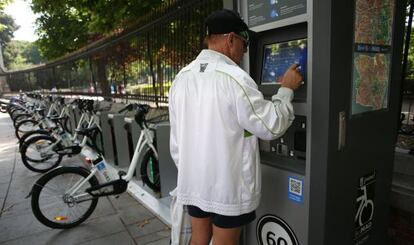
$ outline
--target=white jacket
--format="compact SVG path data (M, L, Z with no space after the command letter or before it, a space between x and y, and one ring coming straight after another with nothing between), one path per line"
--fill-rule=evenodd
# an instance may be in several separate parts
M293 108L291 102L293 95L292 89L280 88L277 94L272 97L272 102L263 99L262 93L258 91L256 84L250 76L228 57L220 53L210 50L203 50L195 60L180 71L172 85L169 96L169 106L171 130L170 141L170 147L171 155L178 169L177 200L184 205L194 205L207 212L211 212L223 215L240 215L255 210L259 205L261 189L261 179L260 160L257 137L264 139L274 139L284 134L294 118Z

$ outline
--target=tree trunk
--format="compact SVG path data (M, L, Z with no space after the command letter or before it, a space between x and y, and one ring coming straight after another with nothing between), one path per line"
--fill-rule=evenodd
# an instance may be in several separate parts
M110 94L110 90L109 81L107 80L106 71L106 63L107 63L105 58L101 58L97 60L96 59L97 69L97 82L99 85L101 89L103 97L104 96L109 96Z

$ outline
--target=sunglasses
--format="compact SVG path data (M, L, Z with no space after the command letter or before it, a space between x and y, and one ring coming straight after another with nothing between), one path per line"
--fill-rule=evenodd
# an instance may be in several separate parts
M237 38L238 38L243 41L244 47L246 48L248 47L250 42L249 37L249 35L247 31L241 31L243 32L235 33L234 32L234 36ZM230 34L224 34L226 36Z

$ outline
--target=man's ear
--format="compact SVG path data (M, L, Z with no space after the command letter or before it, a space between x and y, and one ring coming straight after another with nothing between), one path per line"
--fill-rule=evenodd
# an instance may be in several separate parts
M227 42L229 47L232 47L234 44L234 35L231 33L230 32L227 36Z

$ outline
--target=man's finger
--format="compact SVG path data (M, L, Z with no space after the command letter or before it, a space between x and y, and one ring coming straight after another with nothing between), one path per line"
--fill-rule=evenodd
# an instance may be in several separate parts
M292 64L289 68L289 69L296 70L299 66L299 64Z

